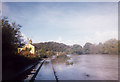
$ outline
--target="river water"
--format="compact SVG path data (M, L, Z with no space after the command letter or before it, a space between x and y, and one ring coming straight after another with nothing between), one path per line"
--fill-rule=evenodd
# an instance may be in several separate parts
M55 70L57 78L59 79L57 80L118 80L118 55L72 55L68 54L67 57L58 57L54 59L54 57L50 59L49 58L50 62L45 63L42 67L42 71L38 73L39 77L37 75L37 80L41 80L39 79L40 77L40 73L42 77L50 77L51 74L53 77L53 73L50 72L54 70L50 70L51 68L50 64L52 63L53 66ZM45 71L46 69L47 73L45 73Z

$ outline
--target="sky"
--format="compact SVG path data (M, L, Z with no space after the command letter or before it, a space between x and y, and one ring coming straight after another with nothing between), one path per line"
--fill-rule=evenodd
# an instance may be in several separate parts
M57 42L64 43L68 45L78 44L83 46L86 42L90 42L96 44L100 43L98 42L102 42L102 43L112 38L118 39L118 3L116 2L4 2L2 5L2 16L6 16L8 17L10 22L15 22L18 24L22 25L21 31L23 36L32 39L33 43L45 42L52 41Z

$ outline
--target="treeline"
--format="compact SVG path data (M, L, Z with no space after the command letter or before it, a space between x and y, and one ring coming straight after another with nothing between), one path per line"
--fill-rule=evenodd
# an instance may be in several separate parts
M37 52L37 56L38 55L41 57L48 57L54 55L58 54L56 53L62 54L67 53L67 50L71 47L69 46L68 46L62 43L52 42L47 42L43 43L36 43L32 44L36 47Z
M111 39L109 40L104 43L99 43L98 45L87 42L83 47L79 45L76 44L76 45L71 46L71 50L70 51L73 55L74 53L79 54L118 54L118 40L114 39Z
M37 54L41 56L42 57L47 57L53 55L55 55L59 53L64 54L80 54L78 55L83 54L118 54L118 40L114 39L111 39L107 41L104 43L99 43L98 45L87 42L83 47L81 45L75 44L73 46L69 46L62 43L52 42L38 43L33 44L35 45L37 50Z

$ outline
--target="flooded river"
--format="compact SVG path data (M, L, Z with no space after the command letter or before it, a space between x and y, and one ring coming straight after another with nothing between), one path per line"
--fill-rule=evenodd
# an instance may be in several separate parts
M56 73L56 75L59 81L60 80L118 80L118 55L67 55L63 57L62 56L60 57L53 58L46 60L46 61L41 68L41 69L38 73L37 78L36 76L36 80L45 79L43 80L47 79L45 80L52 79L56 79L52 77L54 77L53 71L51 65L52 64Z

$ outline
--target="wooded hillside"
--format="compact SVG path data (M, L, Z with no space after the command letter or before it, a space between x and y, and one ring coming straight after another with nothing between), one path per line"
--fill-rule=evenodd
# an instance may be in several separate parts
M67 54L118 54L118 40L115 39L111 39L109 40L104 43L100 43L96 45L88 42L82 47L81 45L75 44L71 46L61 43L53 42L36 43L32 45L35 45L38 52L38 55L42 55L40 54L45 55L46 53L46 56L51 55L55 55L57 52Z

